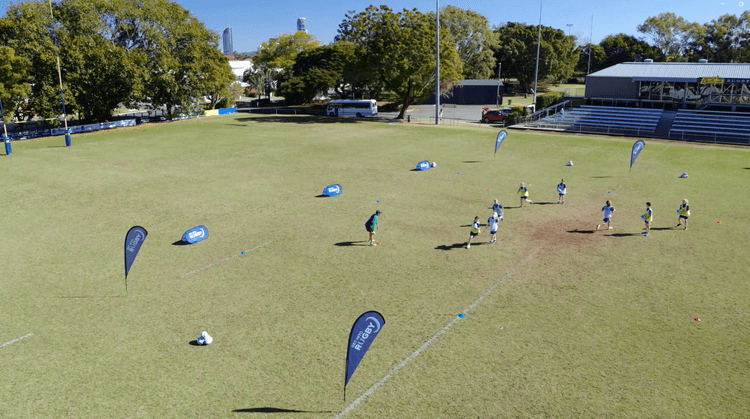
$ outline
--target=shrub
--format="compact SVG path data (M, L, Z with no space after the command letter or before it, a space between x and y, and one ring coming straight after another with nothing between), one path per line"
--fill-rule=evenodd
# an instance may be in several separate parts
M506 119L506 125L514 125L521 122L525 116L529 115L529 110L524 106L513 106L510 111Z
M537 96L536 105L536 110L540 110L547 107L559 102L563 98L563 93L559 92L550 92Z

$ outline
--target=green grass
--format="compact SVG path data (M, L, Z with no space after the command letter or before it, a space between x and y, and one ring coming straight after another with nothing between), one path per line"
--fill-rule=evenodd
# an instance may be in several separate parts
M512 132L493 159L495 130L480 125L441 126L235 115L74 136L72 148L64 148L62 138L14 142L12 156L0 158L4 220L0 240L0 344L33 332L33 336L0 349L0 410L6 417L235 417L242 412L277 411L273 418L332 417L346 406L341 399L346 341L353 320L365 310L380 310L387 322L348 385L348 403L363 393L497 282L496 290L356 408L346 418L583 417L744 417L750 409L750 320L748 246L748 149L649 140L630 174L627 165L633 139ZM486 220L493 197L507 206L497 245L487 245L486 227L471 250L461 249L474 215ZM130 272L128 294L124 290L122 244L127 229L140 224L150 232ZM383 210L377 248L365 247L364 221L376 209ZM209 239L191 246L172 245L186 229L202 224L209 229ZM617 208L611 232L592 233L606 198ZM647 200L653 203L656 230L642 238L640 215ZM691 200L690 230L674 229L680 199ZM520 210L515 190L524 180L536 204ZM334 198L317 198L325 185L340 182L344 194ZM568 185L567 203L557 206L554 188L562 177ZM208 348L188 345L204 329L215 338ZM438 167L425 172L410 171L418 160L437 161ZM231 258L193 275L189 272Z

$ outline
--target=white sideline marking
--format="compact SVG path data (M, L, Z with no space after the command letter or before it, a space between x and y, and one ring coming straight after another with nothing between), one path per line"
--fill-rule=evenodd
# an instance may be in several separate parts
M443 334L452 328L454 324L463 319L456 316L452 320L425 342L416 350L410 355L404 359L381 379L350 404L343 410L336 415L333 419L341 419L353 410L370 395L388 380L399 372L399 371L426 349ZM511 275L515 273L516 269L522 266L534 257L541 248L537 248L532 253L519 263L491 286L479 297L461 312L465 314L473 309L484 299L489 295Z
M33 333L29 333L29 334L22 336L7 342L0 344L0 348L4 347L17 342L26 338L33 336Z
M205 270L222 263L230 260L236 257L241 256L259 248L260 248L265 246L273 242L267 242L262 244L245 251L225 258L217 261L211 264L184 274L180 277L186 277L195 273Z

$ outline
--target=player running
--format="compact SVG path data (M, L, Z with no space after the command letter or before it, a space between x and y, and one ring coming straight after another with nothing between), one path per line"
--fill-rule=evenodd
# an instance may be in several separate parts
M610 225L612 215L615 211L615 208L611 206L611 201L607 199L605 206L603 206L601 210L603 213L603 223L606 223L607 230L613 229ZM598 231L603 224L597 224L596 231Z
M682 221L684 218L684 230L688 230L688 218L690 214L690 210L689 205L687 199L683 199L681 204L677 212L679 214L677 227L682 226Z
M528 189L524 186L524 182L521 182L517 194L519 195L520 199L520 203L519 208L523 208L523 205L524 201L528 202L533 205L533 203L529 198L529 194Z
M480 218L477 216L475 216L474 220L473 220L469 238L466 248L469 249L471 244L472 239L477 236L480 232L480 224L478 220Z
M499 221L497 212L493 212L493 214L489 217L487 221L488 223L488 227L490 231L490 237L489 244L493 244L497 242L497 236L496 238L497 233L498 223Z

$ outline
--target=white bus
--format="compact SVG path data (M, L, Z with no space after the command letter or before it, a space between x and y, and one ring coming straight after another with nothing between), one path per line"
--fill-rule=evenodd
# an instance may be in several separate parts
M326 110L326 115L331 116L355 116L360 117L377 116L377 105L375 99L370 99L368 100L331 100L328 104Z

